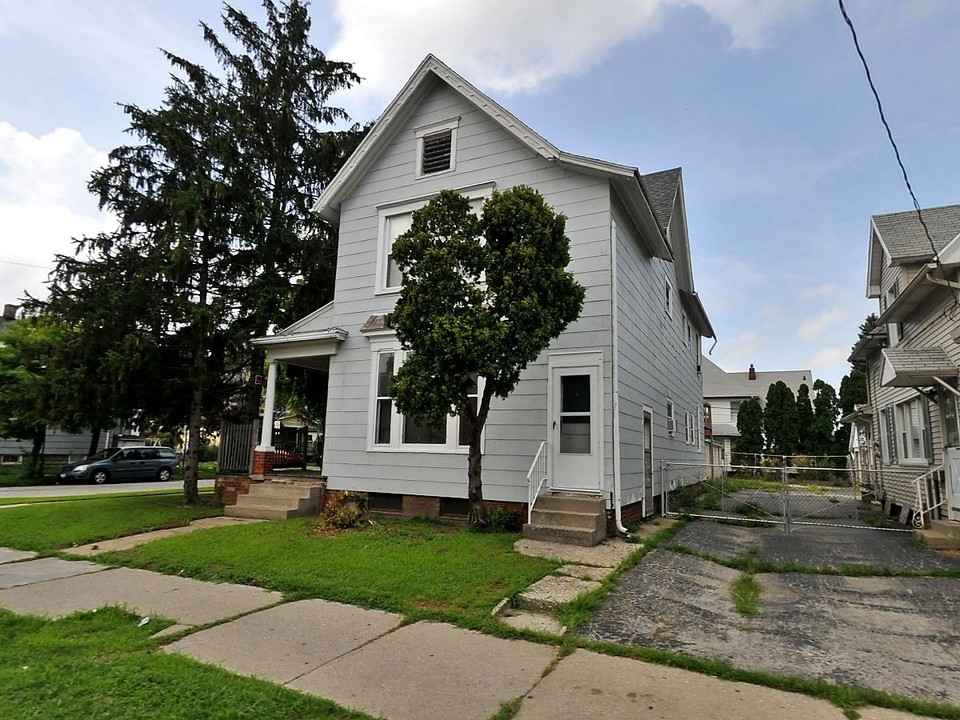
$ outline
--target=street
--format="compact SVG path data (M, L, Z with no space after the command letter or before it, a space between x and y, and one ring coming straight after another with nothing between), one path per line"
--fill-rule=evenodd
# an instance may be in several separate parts
M168 482L143 482L109 483L104 485L84 484L51 485L0 487L0 499L14 498L76 496L159 490L177 490L183 488L183 480L173 480ZM208 489L213 487L214 479L201 479L198 484L200 489Z

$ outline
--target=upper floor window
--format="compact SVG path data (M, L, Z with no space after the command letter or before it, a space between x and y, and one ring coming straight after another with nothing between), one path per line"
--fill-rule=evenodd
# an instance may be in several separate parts
M457 130L459 123L459 117L417 128L415 132L417 143L417 167L416 176L420 178L454 170L456 165Z
M398 292L402 284L402 275L399 268L393 258L393 245L397 238L411 228L413 212L427 204L428 198L422 200L382 206L379 211L379 248L377 266L376 293L391 293ZM493 184L482 185L459 191L470 199L471 209L477 214L481 213L483 202L492 192Z
M672 304L673 306L673 289L668 279L665 282L665 309L668 317L672 317L673 313Z
M674 435L676 431L676 427L675 408L672 399L668 399L666 403L666 409L667 429L669 434Z
M891 306L896 300L900 293L900 281L898 277L888 289L885 295L881 298L882 312ZM897 345L903 337L903 328L902 323L892 323L887 325L890 346L893 347Z

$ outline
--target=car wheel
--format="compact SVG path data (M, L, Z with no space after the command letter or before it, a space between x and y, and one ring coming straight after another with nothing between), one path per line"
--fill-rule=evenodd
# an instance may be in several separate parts
M166 482L170 480L171 476L171 472L169 468L161 468L158 472L157 477L158 481L162 482Z
M92 474L92 479L95 484L101 485L106 483L108 479L108 473L104 470L97 470Z

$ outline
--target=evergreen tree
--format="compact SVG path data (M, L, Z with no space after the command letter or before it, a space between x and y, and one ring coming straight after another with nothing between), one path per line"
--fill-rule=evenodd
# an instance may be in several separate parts
M752 457L739 459L739 463L750 464L755 464L757 455L762 454L764 449L763 429L764 425L764 411L757 396L742 400L737 416L737 428L739 435L733 445L733 451L738 454Z
M814 441L812 435L812 430L814 415L809 392L809 387L804 383L799 386L796 398L796 408L798 435L797 451L801 454L809 454L813 452Z
M767 451L772 454L779 455L792 455L796 452L798 441L797 403L792 391L782 380L769 386L764 409L764 427Z
M822 380L818 380L813 384L816 395L814 401L814 416L813 429L814 447L816 454L822 455L837 454L838 449L835 444L835 434L840 406L833 387ZM844 453L847 448L842 448Z
M117 231L78 241L78 258L60 258L50 308L101 340L88 339L88 347L103 342L101 367L91 371L94 383L110 377L115 389L107 394L114 415L138 414L168 427L187 424L189 435L184 492L187 502L194 502L202 427L212 425L231 404L251 415L259 412L259 388L252 381L263 365L263 354L250 348L248 340L331 297L335 258L335 235L310 209L311 203L363 136L360 128L333 131L322 127L347 120L346 112L327 103L332 94L359 81L348 64L331 62L309 42L310 19L304 2L263 0L267 23L262 27L227 4L222 17L229 44L205 24L202 29L220 64L221 75L167 52L175 73L158 110L123 105L138 144L114 149L108 166L94 174L89 187L120 221Z

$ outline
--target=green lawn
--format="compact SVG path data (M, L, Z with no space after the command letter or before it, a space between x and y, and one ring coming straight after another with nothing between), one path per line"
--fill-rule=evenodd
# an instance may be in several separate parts
M76 614L55 622L0 611L0 686L0 717L9 720L41 718L48 720L140 720L144 719L177 720L236 718L277 719L362 720L368 716L341 708L328 701L311 697L260 680L236 676L212 666L202 665L182 656L158 652L149 636L165 625L156 621L138 628L138 618L111 607L93 613Z
M555 569L557 563L516 554L512 548L517 534L483 533L423 521L382 521L373 528L332 534L316 533L317 517L212 529L188 535L166 538L125 552L102 555L97 560L203 579L255 585L282 592L291 597L315 597L403 613L410 618L426 617L470 624L480 623L500 599L516 593Z
M47 553L63 548L154 529L182 526L197 518L222 515L222 507L207 500L197 506L184 506L180 495L132 495L59 502L32 503L28 506L0 509L0 546Z

